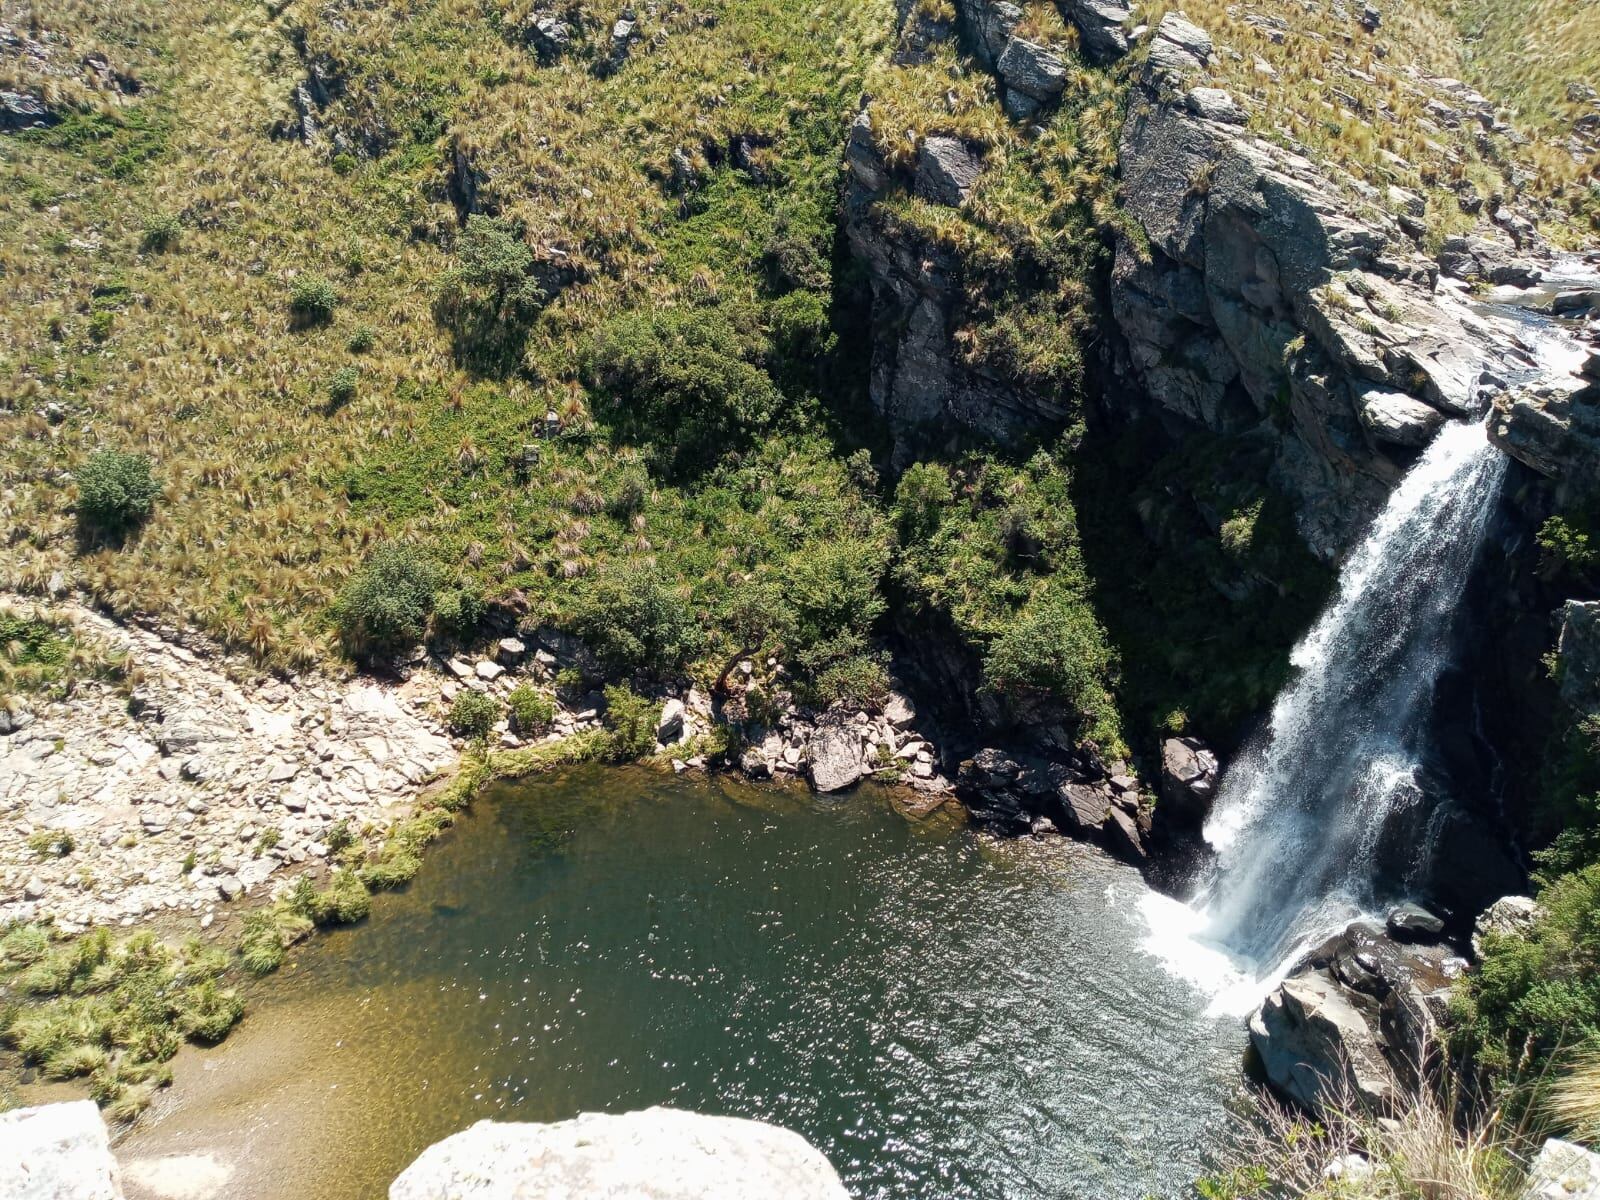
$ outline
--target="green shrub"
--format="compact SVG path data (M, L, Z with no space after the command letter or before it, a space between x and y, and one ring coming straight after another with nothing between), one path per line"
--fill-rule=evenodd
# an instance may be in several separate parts
M501 715L501 707L498 701L485 693L467 689L458 694L452 704L449 715L449 725L461 735L477 739L487 738Z
M109 533L118 533L137 525L148 517L161 490L159 483L153 478L150 461L146 456L113 450L101 450L92 455L78 474L79 497L77 509L80 524Z
M526 682L513 689L506 702L517 733L525 737L543 733L549 726L555 715L554 702Z
M343 587L333 609L346 650L358 657L368 657L395 650L421 641L434 606L440 572L408 544L392 543L379 547Z
M115 323L115 313L109 308L99 308L91 312L88 329L88 333L91 340L97 344L105 342L111 336Z
M601 411L624 437L665 447L660 461L671 472L692 472L703 468L729 451L744 448L775 419L783 399L770 377L755 362L764 348L747 335L741 335L724 316L695 308L628 314L611 322L594 337L583 360L584 381L599 399Z
M154 253L164 252L177 246L181 234L181 221L177 215L169 213L153 213L145 218L139 246L143 251Z
M1467 978L1454 1007L1458 1045L1473 1052L1480 1066L1493 1076L1529 1078L1543 1074L1542 1068L1557 1051L1583 1047L1600 1050L1600 862L1554 880L1538 894L1542 913L1527 936L1488 935L1478 967Z
M502 219L472 213L468 218L457 244L458 263L440 277L434 300L434 317L453 334L457 358L491 368L515 366L529 326L547 298L534 275L535 260L519 228Z
M289 303L290 314L296 327L306 327L323 324L331 321L339 300L337 292L330 282L320 276L308 275L297 279L292 287Z
M376 332L372 326L364 324L357 327L352 333L347 343L347 349L353 354L365 354L373 348L376 340Z
M660 709L653 701L639 695L624 684L608 685L604 690L605 704L604 723L610 734L610 757L620 761L633 761L653 754L656 743L655 732Z
M349 403L356 395L360 374L355 366L346 366L336 370L329 380L326 388L327 398L327 405L330 410L335 410Z
M435 599L433 628L437 633L456 638L468 638L475 632L485 613L485 606L481 593L467 586L460 585L440 590Z
M1032 599L990 647L984 662L985 685L1000 695L1019 701L1035 698L1050 698L1083 717L1088 732L1101 740L1115 740L1115 718L1104 683L1111 664L1111 654L1105 635L1088 606L1051 587Z
M643 669L657 674L677 670L697 651L701 643L701 630L685 598L659 569L620 565L599 573L577 603L576 630L610 667L618 669Z

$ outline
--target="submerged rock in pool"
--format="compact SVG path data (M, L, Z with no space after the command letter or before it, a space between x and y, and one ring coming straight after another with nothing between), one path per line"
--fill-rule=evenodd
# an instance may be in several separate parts
M846 1200L847 1192L825 1157L797 1134L759 1121L701 1115L658 1107L623 1115L583 1114L572 1120L546 1124L518 1124L483 1121L428 1148L391 1186L388 1200L552 1200L556 1197L610 1196L652 1200L748 1200L753 1197L781 1197L785 1200Z

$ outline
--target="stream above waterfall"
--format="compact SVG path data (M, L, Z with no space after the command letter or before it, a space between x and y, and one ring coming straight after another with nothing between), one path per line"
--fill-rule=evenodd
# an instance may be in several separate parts
M371 922L300 947L289 967L257 988L246 1020L220 1048L179 1056L175 1083L118 1149L134 1180L186 1168L183 1156L211 1156L228 1174L229 1200L372 1200L426 1146L479 1120L543 1121L662 1105L769 1120L799 1131L829 1157L855 1196L900 1200L1179 1197L1203 1170L1240 1092L1241 1028L1203 1016L1204 999L1139 950L1150 894L1136 872L1065 838L999 840L962 825L909 823L871 786L841 800L695 777L593 767L490 792L431 854L408 891L378 897Z

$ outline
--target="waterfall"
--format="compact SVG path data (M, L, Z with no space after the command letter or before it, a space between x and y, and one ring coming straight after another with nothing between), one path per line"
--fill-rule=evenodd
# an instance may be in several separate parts
M1384 867L1395 855L1384 834L1423 830L1435 824L1421 770L1424 728L1434 685L1448 662L1455 611L1499 491L1505 460L1475 424L1447 423L1410 470L1342 569L1336 597L1291 655L1296 674L1276 699L1269 723L1225 775L1205 836L1217 853L1216 870L1195 904L1199 937L1247 964L1255 976L1267 975L1352 918L1396 897L1405 884Z

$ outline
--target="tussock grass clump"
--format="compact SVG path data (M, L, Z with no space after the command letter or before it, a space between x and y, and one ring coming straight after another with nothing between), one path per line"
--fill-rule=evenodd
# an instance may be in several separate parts
M1256 1112L1238 1117L1224 1148L1218 1170L1196 1185L1201 1200L1241 1200L1274 1197L1320 1200L1521 1200L1525 1183L1524 1155L1536 1147L1526 1130L1506 1125L1497 1111L1484 1111L1453 1092L1441 1096L1427 1085L1409 1095L1391 1114L1380 1117L1363 1109L1347 1082L1337 1087L1314 1119L1267 1098Z
M43 925L22 925L9 929L0 941L0 982L29 999L7 1010L0 1024L0 1037L51 1079L88 1078L91 1093L113 1119L132 1119L149 1101L155 1089L171 1081L165 1065L185 1038L210 1043L223 1039L240 1018L244 1008L236 993L219 981L228 959L196 942L175 950L145 931L119 941L102 928L68 941L55 941Z

